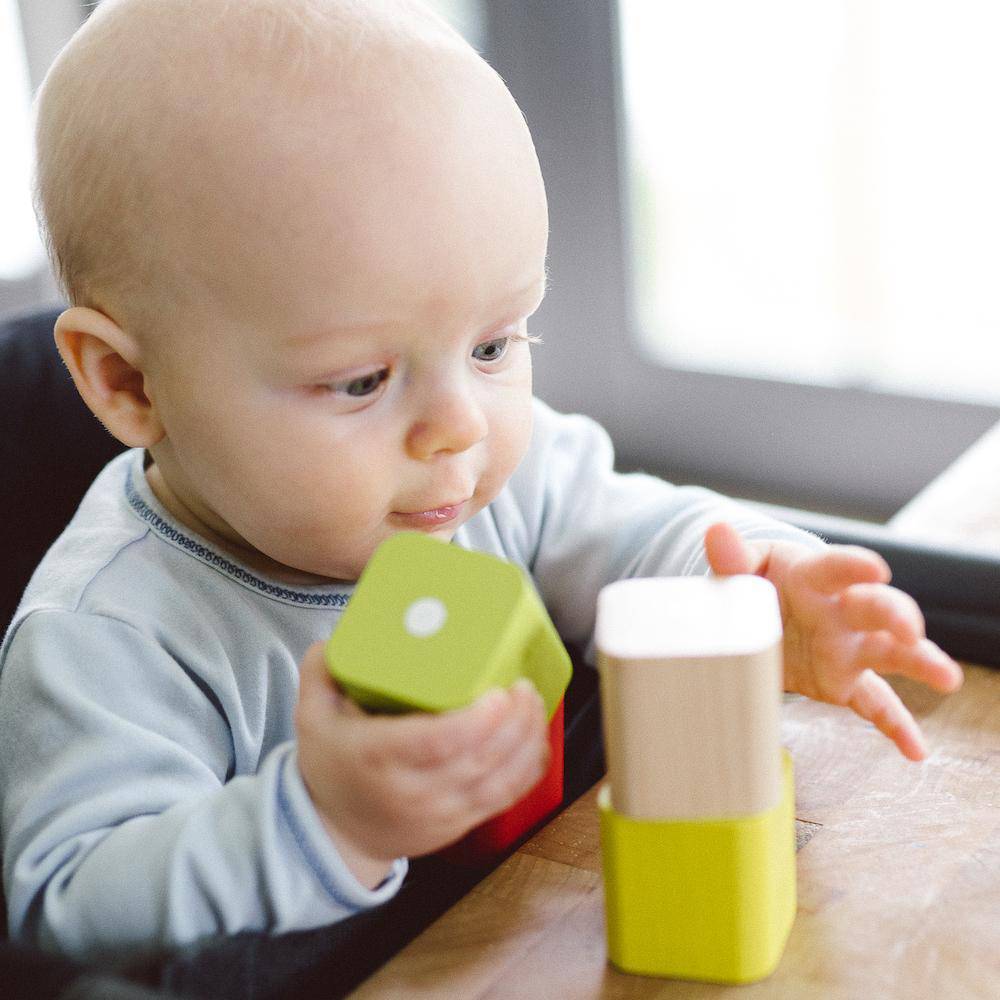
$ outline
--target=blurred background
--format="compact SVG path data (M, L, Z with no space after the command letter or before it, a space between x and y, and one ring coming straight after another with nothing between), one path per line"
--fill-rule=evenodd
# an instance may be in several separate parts
M539 152L551 207L550 292L534 323L537 394L559 409L588 412L609 428L623 469L644 468L676 482L698 482L741 497L882 522L1000 418L1000 133L994 124L1000 84L1000 6L988 0L826 0L756 0L432 0L436 6L502 75L524 111ZM39 238L31 204L31 98L55 54L96 4L75 0L0 0L0 319L60 302Z

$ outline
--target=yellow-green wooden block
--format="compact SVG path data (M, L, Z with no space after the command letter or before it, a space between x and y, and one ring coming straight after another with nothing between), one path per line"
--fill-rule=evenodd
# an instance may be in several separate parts
M551 719L563 696L572 671L570 658L529 578L519 567L490 555L471 551L418 532L401 532L387 539L376 551L361 576L346 610L324 650L329 672L355 701L370 709L389 712L417 710L436 712L466 706L491 687L508 687L520 678L529 678L539 690Z
M780 961L796 912L796 889L793 770L790 755L783 753L783 795L775 809L742 817L687 821L634 820L611 809L609 787L605 784L599 796L609 958L621 970L634 974L726 983L748 983L770 976Z

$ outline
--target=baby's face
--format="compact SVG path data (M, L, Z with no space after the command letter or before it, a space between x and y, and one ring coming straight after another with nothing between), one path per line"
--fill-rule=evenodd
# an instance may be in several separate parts
M500 85L479 77L461 82L460 89L478 88L471 116L459 106L427 109L428 95L404 93L355 117L338 113L336 128L262 125L250 144L227 150L234 163L213 190L199 195L206 215L200 238L203 255L191 264L210 294L177 319L168 341L150 356L146 387L164 422L167 437L152 449L157 470L151 478L188 523L276 570L344 580L356 579L380 541L401 530L423 530L445 539L496 496L523 456L530 438L531 366L525 324L544 296L547 220L544 193L530 138L516 107Z

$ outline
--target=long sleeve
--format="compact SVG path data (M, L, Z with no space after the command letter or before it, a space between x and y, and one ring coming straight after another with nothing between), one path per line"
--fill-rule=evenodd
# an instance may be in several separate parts
M401 859L383 885L368 891L350 874L324 832L301 781L292 740L268 748L254 773L236 774L234 737L220 702L202 676L130 625L101 615L42 610L23 618L7 641L0 679L0 770L4 877L11 934L81 958L178 945L208 936L255 928L277 932L316 927L386 900L397 891L407 868Z
M601 426L583 415L560 415L536 400L534 447L513 481L519 516L506 518L516 526L511 544L522 549L538 589L564 639L586 645L592 640L598 590L606 584L622 578L703 574L708 571L703 539L708 526L726 519L747 539L792 540L818 550L825 544L810 534L767 517L707 489L694 486L677 486L646 473L615 473L612 440Z

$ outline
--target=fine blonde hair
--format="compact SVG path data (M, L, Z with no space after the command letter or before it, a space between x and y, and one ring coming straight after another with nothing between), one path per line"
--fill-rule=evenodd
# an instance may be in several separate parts
M139 329L153 324L162 309L207 283L209 277L192 272L187 251L197 244L198 232L189 232L181 243L173 238L187 185L197 182L198 143L211 144L211 114L223 120L234 104L301 92L319 62L334 82L384 72L393 63L385 54L420 45L472 49L437 15L416 0L104 0L55 60L35 100L36 157L34 191L36 214L53 269L68 302L98 309ZM197 220L185 219L189 229L197 229Z

